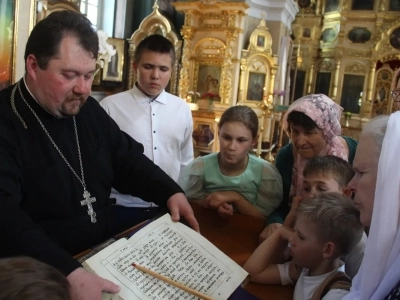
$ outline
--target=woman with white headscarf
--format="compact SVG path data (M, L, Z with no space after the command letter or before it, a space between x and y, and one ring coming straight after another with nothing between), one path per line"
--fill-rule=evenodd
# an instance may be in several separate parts
M400 169L398 164L400 145L400 111L389 116L379 117L366 124L361 134L353 165L356 173L354 177L348 186L355 191L355 203L360 211L360 218L362 225L370 227L368 239L364 254L364 258L358 273L354 279L350 293L342 299L347 300L365 300L400 299L399 284L400 276Z

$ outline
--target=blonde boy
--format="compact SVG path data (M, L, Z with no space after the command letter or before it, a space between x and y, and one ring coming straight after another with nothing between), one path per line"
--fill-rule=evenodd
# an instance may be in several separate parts
M310 299L319 286L334 272L344 271L344 263L339 259L341 255L348 254L361 238L364 229L359 220L359 212L351 200L337 193L323 193L314 198L305 199L299 204L295 224L296 230L283 226L274 231L272 235L260 245L244 265L245 270L249 272L252 281L267 284L295 284L294 300L303 299ZM322 299L327 300L341 299L348 291L343 289L330 289ZM275 263L282 259L281 253L285 253L287 248L293 260L279 265Z
M346 161L338 157L329 155L330 156L317 156L310 160L304 169L303 174L304 179L303 183L301 196L293 199L291 210L284 222L284 226L294 227L295 216L295 212L302 199L317 197L320 193L327 192L336 192L350 198L352 196L352 192L347 186L354 175L353 167ZM365 233L364 233L361 239L348 255L344 256L340 258L345 262L345 273L352 279L357 274L363 258L367 237Z

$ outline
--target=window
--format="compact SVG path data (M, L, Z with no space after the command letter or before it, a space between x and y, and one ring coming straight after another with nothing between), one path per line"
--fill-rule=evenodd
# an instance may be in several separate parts
M80 9L81 13L87 16L87 17L92 23L96 31L97 30L102 30L107 33L108 37L112 37L113 35L114 20L115 0L80 0Z
M99 17L100 14L101 16L101 10L100 3L102 1L96 0L81 0L80 7L80 9L81 13L86 15L87 17L92 23L96 30L100 28L101 26L101 21Z

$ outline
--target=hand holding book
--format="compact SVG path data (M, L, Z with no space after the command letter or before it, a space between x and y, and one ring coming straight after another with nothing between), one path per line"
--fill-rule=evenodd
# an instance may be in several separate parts
M100 276L117 283L122 287L119 296L123 299L153 299L156 294L158 299L170 299L172 294L183 299L195 299L196 297L175 287L160 281L132 267L132 263L141 265L201 293L211 298L224 300L228 298L247 276L246 272L238 265L202 236L186 226L180 223L172 221L168 214L154 221L133 235L129 240L121 239L106 248L87 260L86 264Z

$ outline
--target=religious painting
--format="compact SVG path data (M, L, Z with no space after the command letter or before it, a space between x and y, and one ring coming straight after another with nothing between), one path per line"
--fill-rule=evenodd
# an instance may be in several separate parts
M389 39L390 41L391 46L395 48L396 49L400 50L400 27L398 27L392 32Z
M102 76L102 81L108 81L123 82L123 75L125 44L125 40L116 38L108 38L107 41L116 51L115 55L111 56L111 61L107 63L107 61L104 65Z
M265 41L265 36L262 35L258 35L257 38L257 46L260 47L264 47Z
M380 84L380 85L376 87L376 93L375 98L373 102L373 106L372 115L373 116L381 115L390 113L388 110L388 106L390 95L390 84Z
M377 100L381 102L385 100L387 100L387 96L386 89L383 87L381 87L378 91L377 89L376 98Z
M298 4L300 8L306 8L310 6L311 4L311 0L298 0Z
M386 71L381 71L380 74L380 79L384 80L388 80L390 76L389 77L389 73Z
M262 101L263 99L264 94L265 90L265 82L266 74L260 73L250 72L249 74L248 81L247 98L246 96L247 101Z
M400 11L400 0L390 0L389 7L389 11Z
M306 72L302 70L292 70L290 75L291 81L295 83L294 86L294 93L292 90L291 93L293 96L292 100L291 98L291 102L292 102L304 96L305 82L306 76Z
M194 143L195 141L195 146L198 148L204 148L209 149L211 145L214 140L214 134L211 128L211 124L206 124L198 123L195 127L192 135Z
M309 28L303 28L303 38L310 38L311 36L311 29Z
M387 114L391 114L393 107L393 103L391 94L391 90L396 89L396 81L392 80L393 76L393 71L389 68L389 64L378 71L377 73L375 85L375 92L373 100L372 110L371 113L371 117L374 117L378 115Z
M13 54L15 50L14 48L16 41L16 37L14 33L15 27L16 8L18 7L18 0L0 0L0 67L0 90L1 90L11 85L14 81L15 74L14 73L14 63Z
M345 74L343 78L342 92L341 99L341 105L345 112L349 112L357 114L360 112L360 108L361 104L360 100L364 87L365 76L361 75Z
M331 43L335 40L337 36L337 31L332 28L326 28L322 33L321 40L325 43Z
M92 86L95 85L100 85L101 83L102 73L102 69L97 65L96 67L97 69L94 75L93 81L92 82Z
M360 28L356 27L358 28L354 28L348 32L348 38L351 42L356 43L364 43L370 40L371 38L371 32L366 28Z
M400 89L400 69L398 69L395 74L393 80L391 89L393 90L396 89Z
M220 83L221 73L221 65L209 65L203 64L199 65L198 69L197 86L196 91L200 93L201 97L206 98L218 98L219 96Z
M330 85L331 79L331 73L329 72L318 72L317 75L316 80L315 93L318 94L320 93L329 96Z
M326 0L325 5L325 13L329 12L338 11L339 7L339 0Z
M373 10L374 8L374 0L353 0L352 6L352 10Z

